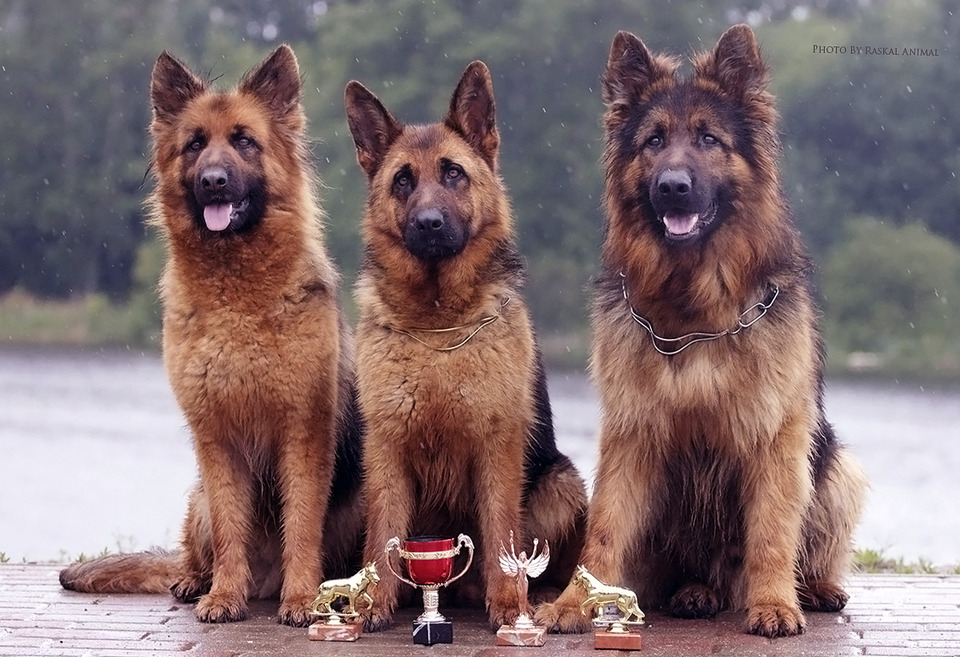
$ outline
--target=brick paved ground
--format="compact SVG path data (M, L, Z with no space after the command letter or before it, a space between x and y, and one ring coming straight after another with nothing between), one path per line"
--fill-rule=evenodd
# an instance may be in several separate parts
M519 655L546 657L596 655L590 637L550 635L544 648L495 648L494 639L478 613L453 609L442 610L455 622L456 644L423 647L410 645L409 623L414 615L408 611L391 631L363 636L356 644L308 642L305 630L276 625L274 603L255 603L246 622L223 625L203 625L194 620L191 607L178 604L167 596L97 596L65 592L59 588L56 566L0 564L0 656L40 656L143 657L150 655L195 655L207 657L246 657L281 654L293 657L334 655L338 657L404 655L509 657ZM814 655L941 656L960 657L960 576L856 576L850 581L851 602L842 614L808 614L808 631L800 637L772 641L740 633L739 614L725 614L712 621L684 621L648 613L641 654L652 656L728 655L737 657Z

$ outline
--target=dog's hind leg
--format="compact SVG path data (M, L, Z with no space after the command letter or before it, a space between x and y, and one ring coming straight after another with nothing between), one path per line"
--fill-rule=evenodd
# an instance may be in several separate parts
M720 601L716 592L707 585L696 583L684 585L671 599L669 605L670 612L675 616L682 618L712 618L717 614L720 608Z
M170 586L170 591L177 600L187 603L194 603L211 589L213 570L213 552L209 509L207 505L202 486L198 483L190 493L187 512L181 532L181 547L179 575L175 582Z
M798 586L798 595L803 608L813 611L840 611L845 605L849 597L841 585L852 564L852 537L861 512L867 487L866 477L858 462L844 448L839 448L832 456L829 464L817 482L813 500L805 519Z
M586 524L587 500L584 482L572 463L566 456L562 456L549 471L532 484L526 499L525 516L528 539L536 538L549 541L551 558L548 568L538 579L531 582L533 602L538 603L555 597L569 582L581 553Z

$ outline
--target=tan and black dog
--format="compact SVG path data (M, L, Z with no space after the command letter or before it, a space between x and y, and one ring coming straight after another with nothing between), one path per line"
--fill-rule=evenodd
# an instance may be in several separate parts
M60 574L64 587L90 592L158 592L170 589L179 600L197 600L198 619L213 622L242 620L250 597L281 597L279 621L296 626L311 623L310 606L323 575L345 576L359 552L362 524L360 502L360 424L353 385L351 338L337 306L338 276L325 251L306 142L299 69L292 49L282 45L229 92L216 92L166 52L156 61L151 82L154 189L149 205L167 243L169 258L162 281L164 361L173 390L193 433L201 480L191 496L179 552L111 556L69 567Z
M356 290L360 317L357 333L357 377L361 412L368 426L364 457L365 494L368 507L365 561L376 560L382 572L384 544L392 537L431 534L453 537L464 531L478 544L477 565L492 626L513 621L519 611L515 584L498 567L497 548L513 529L527 546L534 537L550 541L554 569L533 583L563 586L570 577L579 550L586 499L583 481L568 458L556 450L544 371L529 314L521 296L522 264L515 247L510 205L498 172L498 135L491 75L483 62L473 62L463 73L443 122L427 125L404 125L394 118L372 92L354 80L345 89L346 110L360 165L368 177L369 193L362 227L365 255ZM397 578L383 577L367 620L368 629L379 629L388 623L399 599Z
M805 628L802 608L827 611L841 610L848 598L841 585L852 559L852 535L860 513L866 480L858 465L838 441L823 412L823 351L810 276L811 265L791 218L779 181L780 148L774 99L766 89L769 74L752 31L745 25L729 28L712 51L694 57L692 78L678 76L679 59L651 53L636 37L623 31L614 38L603 82L607 218L601 272L593 298L591 371L602 406L599 458L582 564L604 582L635 587L642 605L665 606L680 617L710 617L722 608L746 608L746 631L768 636L795 635ZM555 603L538 609L538 619L561 631L585 631L590 621L579 613L580 591L571 585Z

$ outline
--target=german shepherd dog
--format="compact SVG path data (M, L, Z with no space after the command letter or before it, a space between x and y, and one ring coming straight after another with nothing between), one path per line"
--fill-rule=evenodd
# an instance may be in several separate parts
M641 605L663 606L681 617L710 617L723 608L746 608L746 631L771 637L801 633L806 622L801 610L838 611L848 600L841 583L851 561L851 543L866 483L861 469L837 440L823 413L823 351L810 279L810 261L793 225L778 177L779 146L774 98L767 92L768 72L751 29L742 25L729 28L712 51L694 57L692 78L678 77L678 59L652 53L633 35L620 31L613 42L602 86L605 104L605 238L592 312L593 343L590 367L602 408L598 467L581 564L603 581L635 585ZM538 609L538 619L561 631L584 631L588 621L579 612L580 593L571 585L555 603Z
M340 313L337 298L338 276L324 248L304 132L300 74L293 50L283 45L244 77L235 91L215 93L178 60L163 52L156 63L151 81L153 160L157 183L148 205L167 242L169 257L162 281L164 360L172 388L192 430L200 474L182 530L182 549L177 553L118 555L71 566L60 574L63 587L89 592L158 592L170 589L182 601L198 600L195 613L202 622L236 621L245 617L248 597L280 597L279 622L296 626L310 623L310 606L325 571L346 575L348 560L359 556L362 527L360 500L360 423L353 384L352 341Z
M582 540L586 500L584 484L571 461L556 448L544 371L529 314L521 296L522 264L515 247L510 207L498 170L498 135L491 75L483 62L473 62L463 73L442 123L406 126L394 118L375 95L355 80L347 85L344 102L360 165L368 177L369 193L362 229L366 253L355 290L360 316L357 332L357 379L361 412L368 428L364 451L364 478L367 509L365 562L375 561L382 571L385 545L392 536L469 534L476 541L481 586L492 626L514 621L520 607L515 585L499 570L497 548L512 530L529 545L533 538L549 541L554 567L534 583L561 587L569 580ZM398 601L398 580L384 577L365 622L369 630L387 626Z

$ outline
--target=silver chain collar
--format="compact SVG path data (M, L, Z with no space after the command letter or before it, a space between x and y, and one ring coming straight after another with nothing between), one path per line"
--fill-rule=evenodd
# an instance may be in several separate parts
M620 274L623 297L629 307L631 316L634 321L649 332L654 349L662 355L669 356L678 354L691 345L700 342L711 341L725 336L738 334L742 330L748 328L761 319L778 298L780 290L776 284L770 282L768 293L764 298L745 309L739 316L735 327L715 333L701 332L693 332L677 337L670 338L661 336L655 332L651 322L637 313L630 302L625 285L626 277L622 270ZM658 343L673 344L683 343L673 349L662 349ZM746 316L755 311L759 313L750 320L745 320Z

